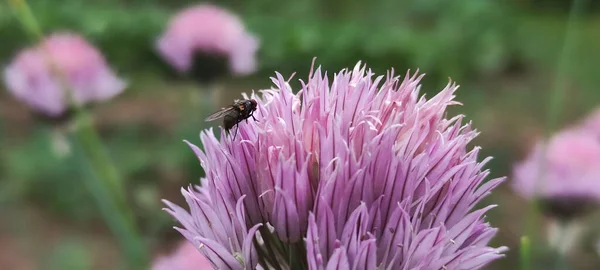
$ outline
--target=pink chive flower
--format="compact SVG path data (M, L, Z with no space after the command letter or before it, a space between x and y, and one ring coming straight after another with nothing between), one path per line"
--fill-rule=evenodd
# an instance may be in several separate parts
M180 72L188 72L192 67L195 54L199 52L207 54L217 54L227 57L231 71L235 74L244 75L254 72L256 68L255 54L259 46L259 40L253 35L247 32L241 20L235 15L219 7L209 4L201 4L186 9L175 15L170 21L166 30L159 38L157 42L157 50L167 62Z
M76 34L63 32L52 34L35 47L26 49L19 53L11 64L7 66L4 72L4 81L9 91L19 100L29 105L36 111L51 117L57 117L69 110L69 103L65 88L63 84L66 83L71 93L73 101L81 105L93 102L107 100L121 93L125 88L126 84L113 73L100 52L83 38ZM52 67L58 68L63 79L57 76Z
M192 244L187 241L183 241L178 247L172 254L165 256L158 257L153 263L151 270L205 270L212 269L210 262L200 253L197 250Z
M219 140L210 129L201 133L202 149L190 144L206 173L201 186L182 190L190 211L166 201L168 210L184 227L177 229L205 255L217 269L272 269L275 264L286 270L291 266L314 269L478 269L503 256L506 247L491 248L487 244L497 231L485 221L485 214L493 205L472 211L476 204L501 182L503 178L484 181L489 172L482 169L490 158L478 162L479 147L468 149L467 144L478 134L469 123L464 124L462 115L445 120L447 106L456 104L453 92L459 87L452 83L429 100L419 95L421 75L406 75L402 81L392 73L377 77L359 63L353 70L344 70L334 75L332 81L318 68L309 78L297 94L279 73L273 80L275 87L249 97L258 100L257 121L241 122L236 140L221 133Z
M536 145L526 159L515 165L512 184L514 190L526 198L532 198L536 196L547 202L548 209L551 213L560 217L569 217L585 210L583 206L591 202L600 203L600 138L587 130L577 126L573 128L561 131L549 139L544 153L541 142Z

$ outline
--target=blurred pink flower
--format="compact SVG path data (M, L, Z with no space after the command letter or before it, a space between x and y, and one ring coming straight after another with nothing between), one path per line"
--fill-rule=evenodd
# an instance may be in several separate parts
M524 197L531 198L534 194L539 196L543 199L564 198L577 198L589 200L600 201L600 140L586 130L577 128L565 130L553 136L548 143L545 155L542 157L542 144L538 143L526 159L515 166L514 173L513 188Z
M210 54L223 54L228 58L231 71L236 74L243 75L254 72L256 68L255 54L259 46L259 40L253 35L247 32L241 20L235 15L219 7L208 4L202 4L186 9L175 15L170 21L167 29L157 41L157 48L160 54L176 69L180 72L186 72L190 70L194 55L198 51Z
M158 257L153 263L152 270L196 270L213 269L209 261L189 242L185 240L181 242L181 243L177 249L169 255L165 256Z
M58 116L64 113L68 108L67 97L60 80L52 70L48 59L55 65L66 78L66 82L72 93L73 101L81 105L95 101L102 101L107 100L121 93L125 88L125 83L115 75L108 65L100 52L79 35L71 33L56 33L48 37L40 44L35 47L25 49L19 53L10 65L4 70L4 81L9 91L19 100L31 106L36 111L52 116Z

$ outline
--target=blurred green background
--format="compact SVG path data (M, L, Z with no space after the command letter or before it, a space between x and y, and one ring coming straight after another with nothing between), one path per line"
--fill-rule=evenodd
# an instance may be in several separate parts
M356 0L296 1L256 0L238 1L229 0L215 2L241 15L250 31L260 37L259 72L249 77L223 79L220 105L228 104L241 93L271 87L270 77L276 70L286 77L297 71L296 78L306 78L313 57L331 73L362 60L380 74L392 67L400 74L418 68L427 74L423 89L431 97L450 77L461 85L457 98L465 105L450 112L466 114L481 133L475 144L483 146L484 154L496 157L489 165L493 176L510 175L512 164L522 158L536 138L544 133L549 100L555 88L559 59L563 53L571 1L547 0L523 0L503 1L469 0L360 1ZM186 101L189 93L198 86L179 77L154 52L154 42L175 12L198 1L168 0L29 0L29 5L46 33L66 29L81 33L104 53L109 64L131 84L124 94L94 108L95 122L126 183L128 194L144 236L153 255L170 251L181 236L171 228L175 223L162 209L161 198L181 203L180 187L197 182L203 173L194 155L181 140L187 139L198 144L199 131L208 126L202 121L209 111L187 109ZM16 101L5 91L0 91L0 269L112 269L123 260L117 248L117 243L104 224L90 195L79 179L86 176L77 153L60 159L54 154L48 141L52 134L49 127L35 121L26 106ZM600 3L588 0L588 4L571 31L577 31L567 65L558 128L572 123L600 104ZM489 213L489 221L501 230L492 244L510 246L507 258L494 263L488 269L516 269L518 262L518 243L523 231L526 202L513 194L505 183L485 202L501 205ZM0 65L5 66L19 50L32 43L5 1L0 3ZM592 240L600 234L598 230L590 232L589 242L572 258L573 269L600 269L600 259L592 247ZM540 258L537 269L549 269L551 263Z

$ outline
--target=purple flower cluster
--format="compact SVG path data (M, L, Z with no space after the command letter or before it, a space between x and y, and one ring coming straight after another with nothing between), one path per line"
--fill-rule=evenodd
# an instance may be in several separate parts
M280 74L272 79L276 87L250 96L260 102L255 115L260 122L241 123L236 141L222 134L219 140L210 129L201 133L202 149L190 144L206 173L201 186L182 190L189 206L189 211L167 201L168 210L184 227L177 229L204 254L216 269L284 269L295 268L322 269L479 269L501 256L506 249L489 247L488 243L497 230L484 221L485 214L493 205L471 212L476 204L501 182L503 178L484 181L489 172L482 168L491 158L478 161L479 147L468 150L467 145L478 134L460 115L446 120L446 107L457 104L453 99L457 85L451 83L429 100L419 94L422 75L408 74L401 80L391 72L377 77L359 63L353 70L344 70L334 75L332 82L320 68L313 72L297 94Z
M181 72L188 72L192 67L195 52L203 52L209 54L221 54L227 57L231 71L236 74L244 75L254 72L256 65L255 55L259 45L259 40L253 35L247 32L241 20L234 14L217 6L209 4L201 4L186 9L173 16L166 31L160 36L157 42L157 48L160 54L176 69Z
M19 100L27 104L37 111L51 117L59 116L69 109L69 102L64 87L68 87L71 91L70 95L73 101L81 105L97 101L105 101L121 93L125 88L126 84L113 73L100 52L82 37L72 33L63 32L50 35L36 47L24 49L4 71L4 81L9 91ZM51 67L56 67L65 80L63 83Z
M556 133L546 142L545 149L542 142L538 142L526 158L515 165L512 184L513 189L522 196L526 198L538 197L546 203L548 213L563 218L570 218L583 213L587 213L591 206L600 203L600 111L596 111L580 123Z
M541 143L537 144L527 159L515 166L513 188L524 197L530 198L536 195L543 197L587 197L600 201L600 141L589 133L578 129L562 131L556 134L549 140L544 154ZM535 181L536 177L539 181Z

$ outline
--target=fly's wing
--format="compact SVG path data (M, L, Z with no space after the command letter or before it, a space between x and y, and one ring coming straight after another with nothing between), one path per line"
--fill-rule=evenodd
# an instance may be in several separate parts
M226 115L235 108L232 106L229 107L223 108L220 110L209 115L205 120L207 122L213 121L224 117Z

